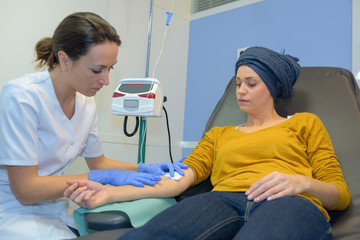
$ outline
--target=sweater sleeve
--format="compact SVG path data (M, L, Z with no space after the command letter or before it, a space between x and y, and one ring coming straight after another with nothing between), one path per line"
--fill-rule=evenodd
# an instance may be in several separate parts
M215 127L210 129L200 141L196 147L191 153L183 162L188 165L194 172L195 176L195 180L194 185L196 185L205 180L209 177L212 171L213 165L213 160L215 155L214 151L215 147L215 139L216 133L219 127Z
M317 116L313 115L312 120L307 122L311 124L309 130L305 135L307 142L307 151L309 158L309 160L313 170L313 177L318 180L332 183L338 187L340 194L340 198L337 205L331 210L343 210L349 205L351 198L350 192L345 181L341 168L336 156L331 142L330 137L325 127L321 121Z

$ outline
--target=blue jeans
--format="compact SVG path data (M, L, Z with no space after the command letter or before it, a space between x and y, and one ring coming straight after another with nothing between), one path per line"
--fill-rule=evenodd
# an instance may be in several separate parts
M119 239L132 239L133 240L150 239L164 240L175 239L183 240L188 239L214 239L218 240L222 239L271 240L288 240L292 239L317 240L323 239L324 240L332 239L331 228L327 220L320 210L310 201L301 197L284 197L279 199L257 203L247 200L245 193L233 192L209 192L188 198L169 208L156 216L143 226L139 228L132 230Z

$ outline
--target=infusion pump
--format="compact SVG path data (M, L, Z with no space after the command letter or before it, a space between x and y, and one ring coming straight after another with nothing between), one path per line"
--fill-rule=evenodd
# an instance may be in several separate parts
M119 81L119 84L113 94L112 101L112 113L116 115L132 116L155 117L160 117L164 98L163 93L160 82L154 78L127 78Z

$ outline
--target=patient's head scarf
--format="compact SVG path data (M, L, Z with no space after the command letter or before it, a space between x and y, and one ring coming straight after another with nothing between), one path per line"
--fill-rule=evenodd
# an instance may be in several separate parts
M296 81L300 73L300 66L297 62L300 60L298 58L285 54L281 54L266 48L262 47L250 47L241 53L239 58L236 64L235 75L238 69L241 65L245 65L249 67L257 73L261 78L264 82L268 88L275 102L279 98L290 98L291 96L292 88Z

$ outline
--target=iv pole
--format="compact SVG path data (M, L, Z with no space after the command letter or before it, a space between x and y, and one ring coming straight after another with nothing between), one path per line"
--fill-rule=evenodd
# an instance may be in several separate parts
M143 162L141 163L145 163L145 158L146 138L147 131L146 126L146 117L141 117L140 122L139 138L138 153L138 163ZM150 53L151 41L152 21L152 14L153 2L154 1L150 0L150 5L149 20L148 25L147 46L147 52L146 63L145 78L149 78L149 73Z

